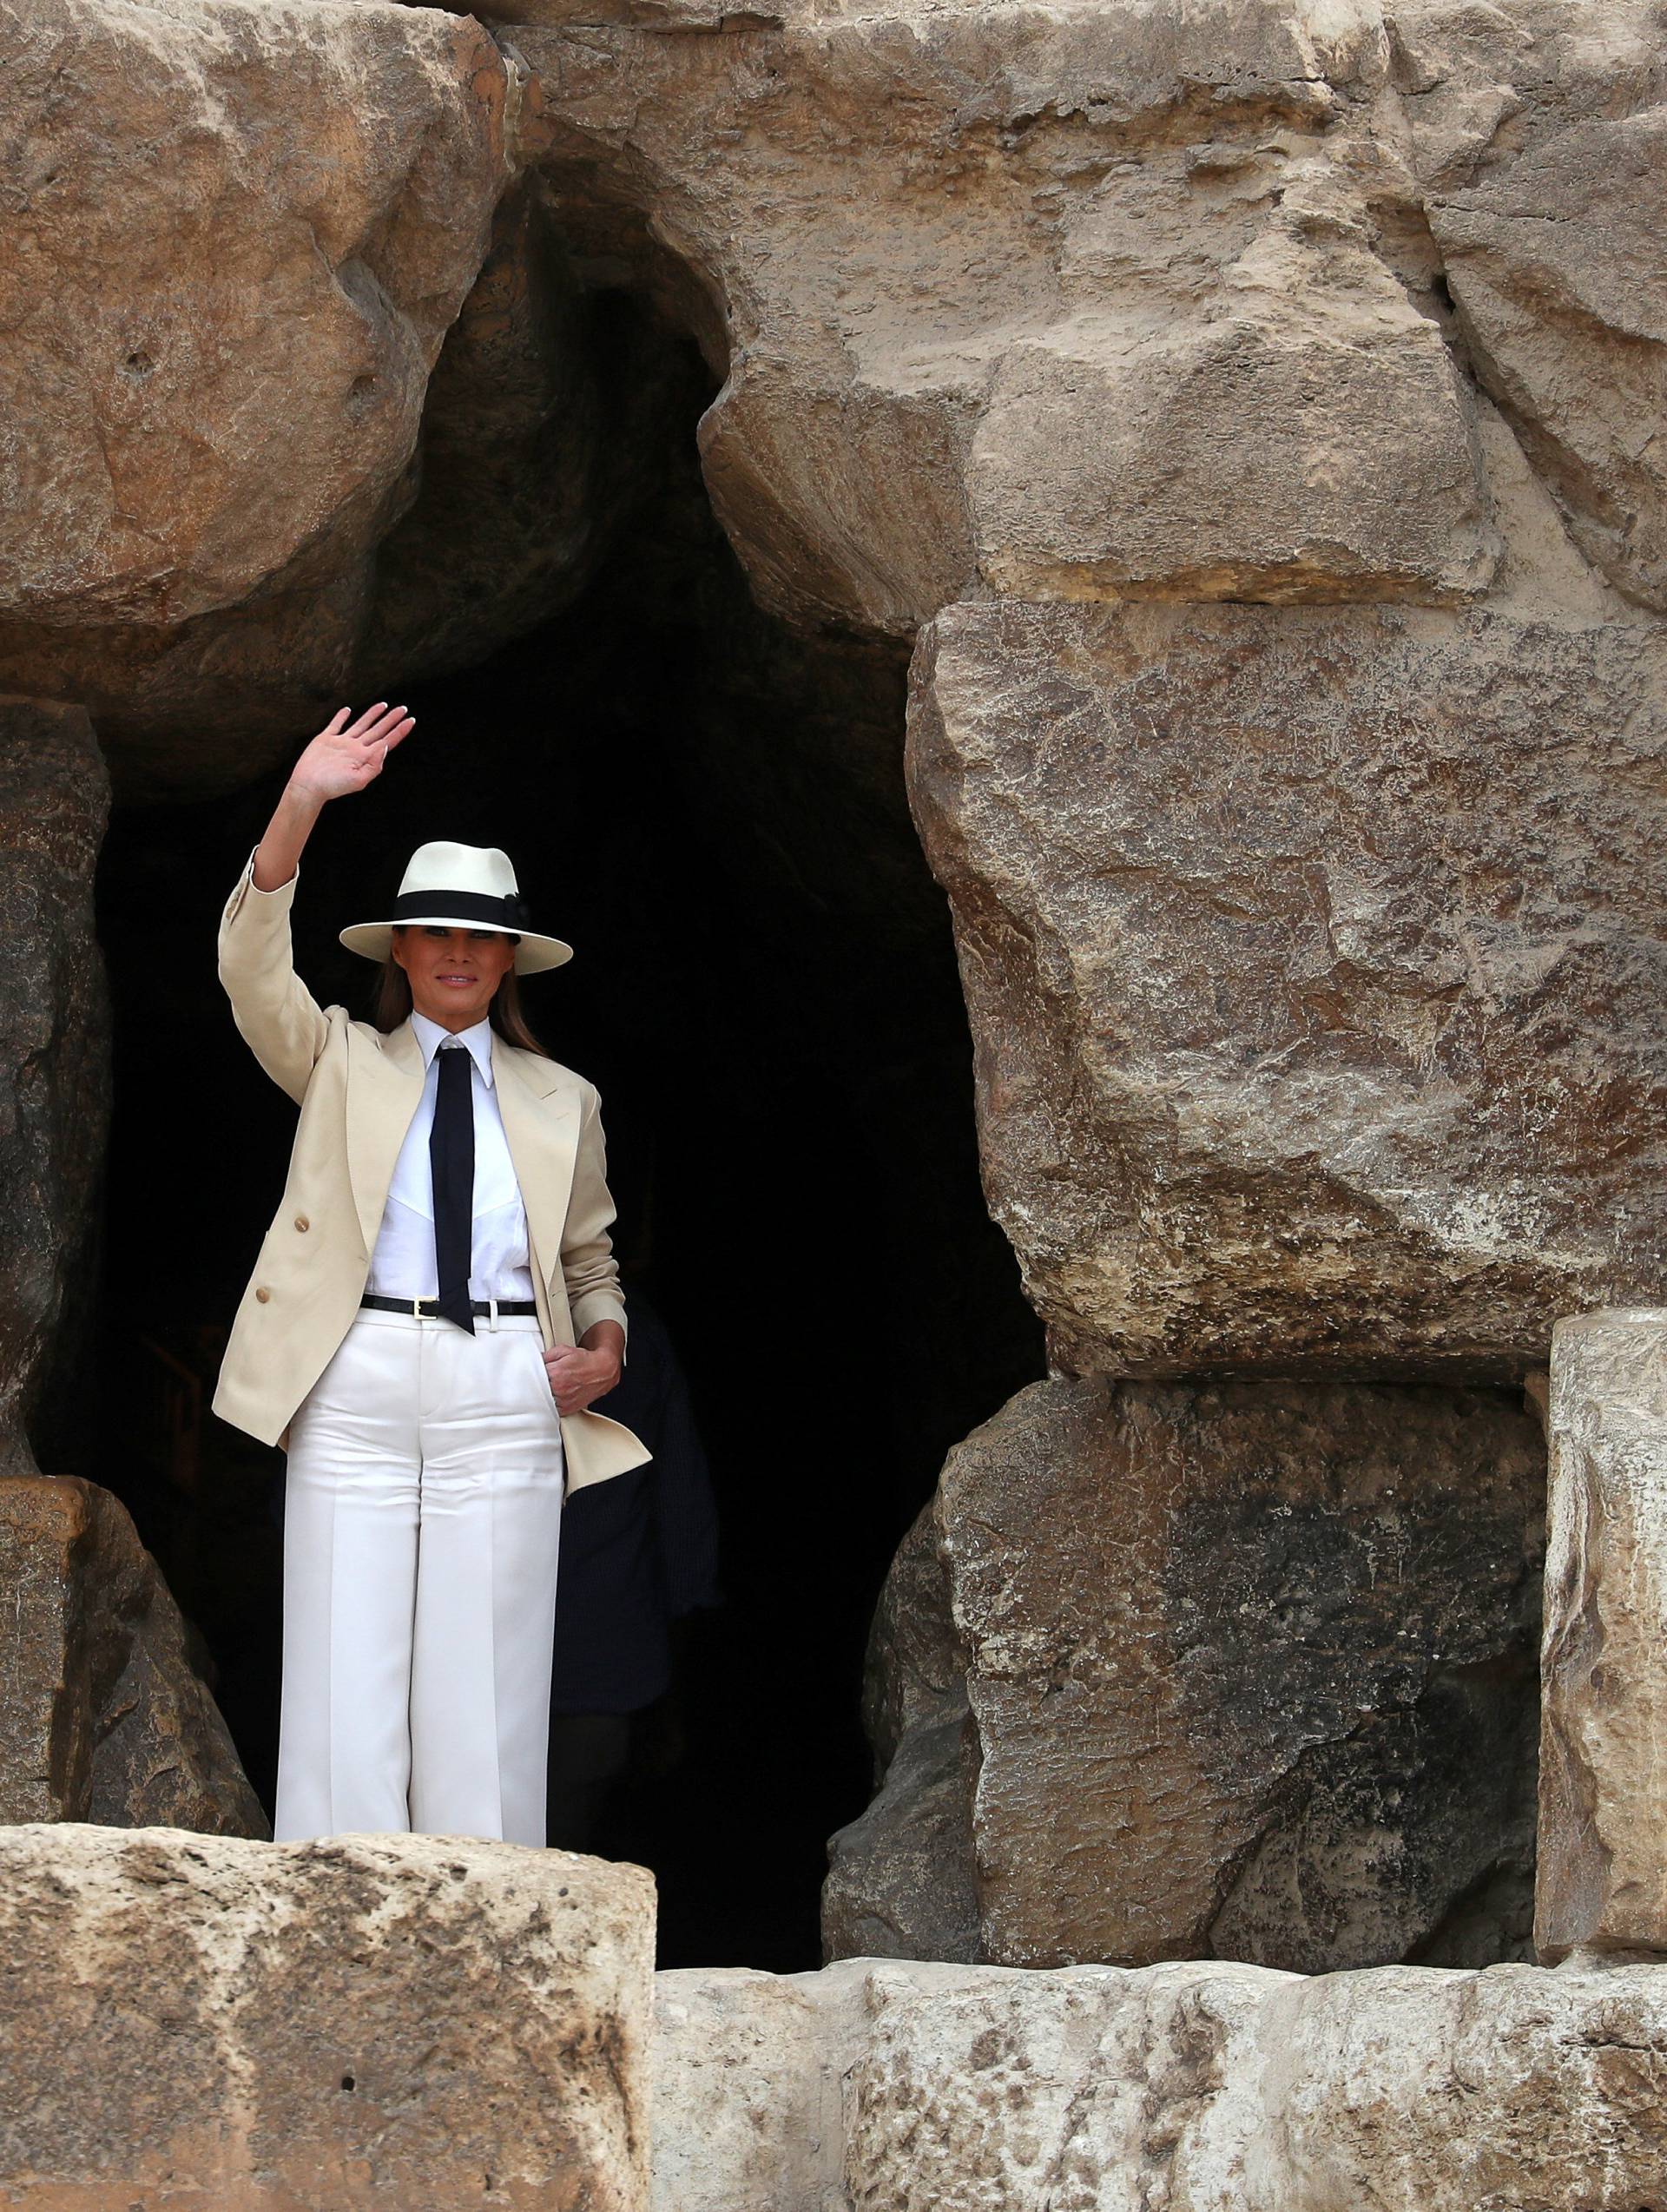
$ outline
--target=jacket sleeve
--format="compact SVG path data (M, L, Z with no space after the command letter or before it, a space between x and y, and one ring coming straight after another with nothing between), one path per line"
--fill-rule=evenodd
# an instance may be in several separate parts
M288 882L268 892L253 884L253 853L223 910L218 940L218 973L229 997L235 1025L267 1074L299 1104L329 1034L329 1020L293 971L289 913L299 878L299 866Z
M616 1213L606 1181L605 1149L596 1091L587 1086L560 1257L576 1340L597 1320L612 1320L627 1327L625 1307L609 1231Z

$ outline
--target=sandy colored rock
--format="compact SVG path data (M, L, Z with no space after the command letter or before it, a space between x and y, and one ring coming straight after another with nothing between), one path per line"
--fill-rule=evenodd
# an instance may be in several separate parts
M208 1688L194 1669L178 1609L123 1508L110 1494L82 1480L23 1476L0 1479L0 1587L7 1595L0 1619L0 1822L76 1820L122 1827L162 1826L232 1836L264 1837L270 1832Z
M1450 364L1373 247L1361 201L1342 164L1309 193L1337 201L1322 217L1280 212L1313 137L1384 84L1389 49L1376 7L1263 0L1012 11L984 4L861 13L797 3L768 16L735 16L701 0L575 10L570 0L521 0L504 42L530 73L516 143L588 234L614 215L613 243L647 268L626 209L724 303L695 322L724 385L702 424L701 447L711 497L763 603L793 621L906 633L980 576L1032 592L1093 595L1125 572L1179 589L1285 596L1334 581L1446 593L1479 587L1488 571L1486 504ZM1288 392L1300 382L1317 418L1313 439L1264 448L1232 406L1256 286L1288 293L1293 255L1332 337L1274 334L1259 355ZM1123 513L1131 384L1161 415L1170 368L1192 342L1216 400L1139 487L1143 512ZM1194 502L1228 408L1237 471L1224 536ZM1304 474L1334 480L1301 518L1290 514ZM1380 487L1398 476L1400 504L1389 517ZM1356 517L1328 547L1328 532L1351 504Z
M907 750L912 802L934 871L950 895L974 1037L985 1183L1064 1367L1140 1374L1315 1369L1512 1378L1541 1363L1555 1313L1645 1294L1667 1273L1667 1180L1657 1098L1667 1079L1667 975L1655 820L1667 724L1667 641L1651 625L1392 609L1071 609L1007 604L958 606L931 626L916 653Z
M1385 266L1341 226L1315 223L1288 201L1283 225L1264 231L1229 268L1202 314L1156 322L1145 306L1092 311L1013 346L1004 359L972 450L970 482L985 579L1019 597L1314 600L1466 597L1490 582L1499 550L1469 407L1443 338ZM1247 155L1242 168L1260 182L1263 165Z
M1473 1977L1404 1970L1325 1978L1275 1993L1262 2021L1263 2112L1241 2154L1246 2212L1324 2212L1341 2202L1371 2206L1374 2212L1474 2212L1477 2207L1586 2206L1629 2212L1667 2193L1667 2143L1661 2130L1658 2081L1667 2051L1667 1974L1655 1968L1558 1972L1507 1965ZM1209 2159L1216 2174L1232 2175L1235 2152L1223 2142ZM1226 2212L1235 2200L1224 2184L1202 2201Z
M866 1970L855 1964L825 1973L781 1977L745 1969L677 1970L655 1977L652 2203L656 2212L821 2212L840 2190L842 2140L840 2076L860 2046L865 2023L861 1991Z
M653 2212L836 2212L844 2206L845 2076L868 2050L876 2021L899 1995L943 1994L989 1976L937 1963L896 1967L853 1959L819 1972L782 1977L744 1969L675 1969L655 1977Z
M995 1978L944 1993L895 1991L850 2078L846 2157L849 2203L860 2212L925 2212L940 2206L1169 2206L1172 2212L1332 2212L1342 2203L1387 2212L1458 2212L1579 2204L1612 2212L1652 2202L1667 2181L1655 2084L1667 2040L1667 1976L1652 1968L1567 1977L1520 1965L1473 1974L1394 1969L1297 1980L1246 1969L1184 1965L1123 1976L1104 1968Z
M1629 596L1657 608L1667 605L1667 480L1647 425L1658 422L1667 392L1662 160L1667 120L1655 81L1660 25L1649 8L1618 0L1596 11L1516 0L1484 9L1419 0L1394 12L1413 168L1458 316L1458 334L1482 384L1510 414L1587 555Z
M409 475L430 369L485 252L491 209L505 181L504 63L473 18L390 4L270 10L242 0L168 0L142 9L101 0L43 0L0 16L0 142L17 193L0 303L9 332L0 410L19 429L0 464L0 670L13 688L78 697L124 733L146 722L131 695L155 694L157 725L190 696L156 664L185 660L205 679L233 652L246 693L262 675L261 634L285 631L284 692L296 719L339 674L372 547L415 490ZM212 623L213 650L192 626L248 606L254 636L244 658L238 620ZM165 774L168 734L155 729Z
M1061 2202L1121 2209L1151 2202L1222 2211L1236 2200L1216 2190L1243 2181L1242 2142L1260 2114L1262 2058L1257 2032L1278 1991L1298 1985L1251 1967L1186 1965L1133 1974L1089 1966L1058 1973L985 1973L946 1991L912 1989L899 1970L886 1980L869 2043L847 2076L846 2182L852 2212L923 2212L936 2205L1041 2209Z
M1396 1967L1303 1979L1243 1965L1179 1963L1133 1972L1100 1966L1031 1972L852 1961L818 1975L677 1974L659 1977L655 2212L1042 2212L1065 2205L1108 2212L1334 2212L1344 2203L1381 2212L1533 2212L1550 2204L1636 2212L1667 2190L1657 2078L1667 2045L1667 1969L1495 1967L1479 1973Z
M53 1827L0 1829L0 1943L8 1964L0 2003L0 2188L10 2202L114 2212L213 2203L273 2212L304 2205L451 2208L487 2202L547 2212L642 2212L647 2202L653 1891L642 1869L451 1837L356 1837L278 1847L152 1831Z
M878 1932L899 1955L931 1921L930 1900L964 1895L968 1802L976 1871L958 1956L1026 1966L1215 1956L1310 1972L1416 1957L1460 1965L1528 1954L1532 1906L1538 1613L1544 1452L1536 1422L1506 1393L1341 1384L1114 1385L1085 1379L1028 1388L950 1455L934 1511L959 1650L972 1727L956 1795L928 1761L937 1711L916 1697L870 1813L835 1840L823 1928L836 1955ZM919 1578L915 1538L900 1556L892 1603Z
M15 362L30 429L14 463L11 550L0 548L0 681L89 705L132 791L208 789L280 757L324 708L403 668L449 670L538 623L581 587L597 543L629 523L658 418L652 346L623 366L592 311L626 287L648 306L664 355L692 336L719 387L699 431L708 489L762 602L794 625L905 639L948 602L992 589L1038 598L1463 601L1493 588L1501 537L1474 376L1504 406L1594 560L1636 596L1655 592L1652 331L1649 119L1631 98L1649 54L1644 18L1617 0L1598 36L1572 0L1483 10L1357 0L1137 0L1023 12L978 0L860 12L806 0L760 14L701 0L522 0L491 22L380 1L264 11L247 0L56 0L11 30L4 125L21 154L23 303ZM1544 185L1557 221L1525 220Z
M1599 1312L1559 1320L1553 1334L1548 1419L1551 1463L1545 1614L1537 1939L1541 1955L1555 1961L1573 1947L1667 1952L1667 1873L1660 1847L1667 1725L1667 1678L1661 1662L1667 1629L1667 1308Z
M93 932L93 874L109 804L105 764L83 710L0 696L0 923L10 955L0 995L0 1476L33 1471L25 1432L55 1341L68 1358L80 1341L72 1307L86 1293L91 1262L92 1204L109 1109L109 1025L104 969Z

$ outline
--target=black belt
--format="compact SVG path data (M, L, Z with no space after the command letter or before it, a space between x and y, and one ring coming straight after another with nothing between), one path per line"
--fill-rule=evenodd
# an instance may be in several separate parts
M413 1314L418 1317L439 1318L438 1301L434 1298L404 1299L366 1294L361 1298L360 1306L386 1311ZM537 1310L536 1300L499 1300L495 1302L498 1316L534 1315ZM471 1300L471 1314L485 1316L492 1313L494 1301Z

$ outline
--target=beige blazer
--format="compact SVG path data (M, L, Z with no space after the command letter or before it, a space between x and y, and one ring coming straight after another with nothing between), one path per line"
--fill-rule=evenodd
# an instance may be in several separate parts
M299 874L271 893L254 887L252 855L225 906L219 933L219 971L239 1030L266 1070L301 1109L283 1197L235 1315L212 1406L220 1416L267 1444L287 1445L290 1419L342 1341L358 1310L399 1150L421 1096L425 1069L410 1020L385 1036L339 1005L320 1008L293 971L289 916ZM596 1088L567 1068L492 1036L497 1099L527 1213L537 1302L545 1345L572 1344L598 1319L626 1320L608 1227L614 1221ZM629 1427L588 1410L559 1417L570 1491L642 1465L651 1455Z

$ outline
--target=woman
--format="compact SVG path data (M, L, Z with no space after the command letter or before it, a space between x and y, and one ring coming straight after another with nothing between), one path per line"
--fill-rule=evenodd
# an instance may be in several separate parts
M555 1590L563 1493L642 1465L649 1454L629 1429L587 1409L619 1379L626 1339L596 1089L544 1054L520 1016L516 978L564 963L571 949L528 929L508 858L497 849L432 843L413 855L388 919L345 927L340 941L383 965L375 1022L318 1005L293 971L288 918L306 840L325 805L364 788L415 724L403 708L379 702L350 722L344 708L306 747L223 912L218 958L237 1026L264 1068L301 1108L285 1192L235 1318L214 1400L216 1412L287 1452L283 1658L276 1838L412 1829L543 1843Z

